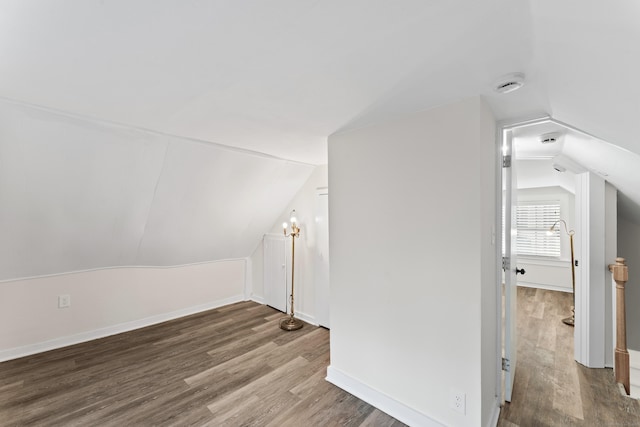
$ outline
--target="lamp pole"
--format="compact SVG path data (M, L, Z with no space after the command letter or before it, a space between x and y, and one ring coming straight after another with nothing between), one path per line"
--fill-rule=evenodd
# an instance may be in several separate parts
M294 209L290 214L291 231L287 234L287 222L283 223L283 232L286 237L291 237L292 242L291 265L291 283L290 306L290 316L283 318L280 322L280 328L287 331L297 330L303 327L303 323L301 320L294 318L294 290L295 246L295 239L299 237L300 233L300 229L297 223L296 213Z
M570 240L571 262L572 281L573 301L573 305L571 308L572 315L570 317L562 319L562 322L570 326L575 326L575 271L574 248L574 239L575 230L568 230L566 221L562 220L558 220L550 227L549 231L552 233L555 227L559 223L563 223L566 234L569 236Z

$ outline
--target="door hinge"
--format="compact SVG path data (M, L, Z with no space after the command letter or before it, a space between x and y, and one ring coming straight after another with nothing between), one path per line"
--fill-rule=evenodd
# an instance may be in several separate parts
M510 370L510 363L509 359L503 358L502 359L502 370L506 372L509 372Z
M502 268L505 272L510 269L509 257L502 257Z
M502 166L503 168L507 168L511 167L511 155L503 155L502 162Z

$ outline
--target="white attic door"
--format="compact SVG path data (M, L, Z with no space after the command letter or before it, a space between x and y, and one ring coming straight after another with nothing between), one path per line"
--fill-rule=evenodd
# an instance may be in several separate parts
M265 235L263 240L264 266L264 284L265 300L266 304L283 312L286 312L287 306L286 262L285 244L286 242L284 236L274 235Z

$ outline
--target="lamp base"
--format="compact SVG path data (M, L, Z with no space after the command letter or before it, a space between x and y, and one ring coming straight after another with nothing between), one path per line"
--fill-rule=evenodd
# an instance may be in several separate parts
M574 327L575 325L575 320L573 316L571 317L570 317L562 319L562 322L567 325Z
M300 329L303 327L303 323L301 320L288 316L290 317L283 318L280 322L280 328L286 331L291 331Z

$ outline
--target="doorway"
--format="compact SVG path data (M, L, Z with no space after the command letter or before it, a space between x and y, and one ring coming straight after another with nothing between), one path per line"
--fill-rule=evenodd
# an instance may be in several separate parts
M609 367L608 360L612 361L613 331L612 287L607 290L604 271L605 259L615 258L615 243L609 242L616 234L604 230L615 230L615 199L612 213L610 203L604 203L609 197L610 185L583 165L587 154L582 148L594 138L574 128L549 118L542 119L503 126L501 145L504 154L513 154L508 171L518 178L519 184L514 184L509 204L514 212L507 219L503 214L503 255L510 259L504 271L505 284L510 276L515 277L515 270L525 270L525 274L513 280L514 292L505 292L504 306L506 323L504 329L505 358L516 352L517 332L515 321L517 317L517 299L511 298L517 294L517 286L566 292L575 295L576 328L573 332L575 346L574 359L587 367ZM519 206L524 220L537 209L559 212L554 221L563 220L558 229L555 243L546 241L541 234L548 225L543 222L538 229L517 231L517 210ZM569 233L572 229L576 234L575 243L576 272L575 293L572 292L570 245ZM505 254L510 236L516 236L513 249L524 249L525 254ZM504 209L507 199L507 185L503 185L502 205ZM516 364L511 363L512 372L507 372L504 377L515 376ZM504 229L510 218L513 222L513 230ZM506 168L502 168L503 177L501 181L505 184ZM532 227L523 220L521 225ZM509 393L505 393L505 400L509 400ZM613 252L605 253L611 246ZM571 315L569 306L566 317ZM543 212L537 217L545 217ZM518 204L518 195L522 200Z
M564 131L558 124L546 120L522 124L505 129L503 136L503 154L509 156L502 170L503 245L504 311L505 315L504 330L503 366L504 372L504 399L510 402L517 363L518 335L518 298L523 287L573 293L570 241L564 234L563 224L572 229L575 221L575 180L572 172L558 164L562 151ZM572 319L571 304L566 307L566 318Z

